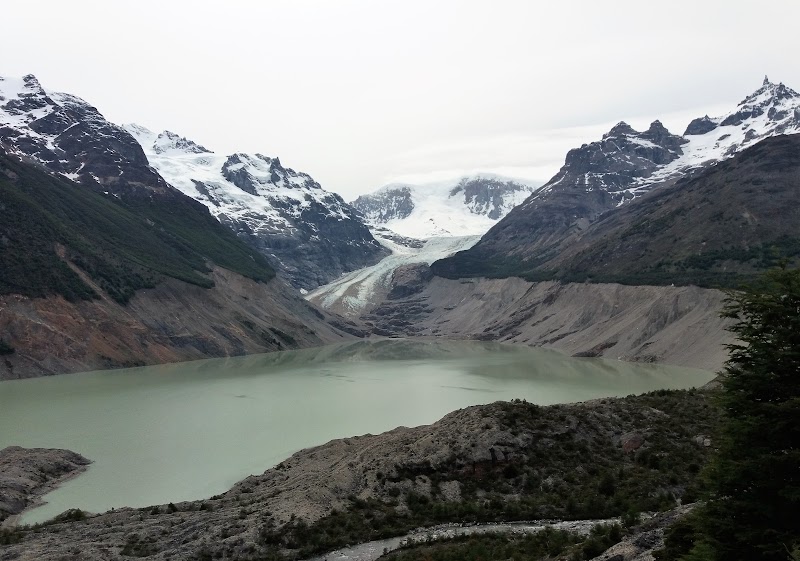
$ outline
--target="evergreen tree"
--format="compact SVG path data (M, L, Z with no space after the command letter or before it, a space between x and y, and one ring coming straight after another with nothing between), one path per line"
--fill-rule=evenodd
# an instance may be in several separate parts
M726 419L718 453L708 473L710 495L707 503L693 518L694 532L682 528L683 540L691 535L691 551L681 559L727 561L786 561L796 555L800 544L800 271L783 268L767 272L755 290L730 294L723 315L737 322L730 328L740 341L729 346L730 358L725 369L720 400ZM679 538L674 533L671 545L668 539L667 550Z

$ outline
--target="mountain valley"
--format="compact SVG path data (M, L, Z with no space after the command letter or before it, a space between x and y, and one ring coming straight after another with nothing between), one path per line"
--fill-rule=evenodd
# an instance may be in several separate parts
M37 377L301 349L304 354L278 353L246 370L227 372L214 363L197 363L198 380L210 381L207 394L226 403L198 400L198 387L138 388L149 404L146 429L161 438L152 463L170 465L169 448L191 446L169 419L180 411L194 434L226 426L214 418L230 415L234 428L222 440L245 447L283 450L289 432L275 402L322 425L356 413L336 391L358 403L381 391L398 411L415 408L435 395L469 395L478 405L456 410L432 424L343 438L296 452L276 466L265 466L212 497L91 513L75 508L43 524L18 526L15 516L62 480L82 472L94 458L80 450L26 449L0 439L0 518L0 561L87 559L264 560L346 558L340 549L418 531L434 533L438 524L607 519L587 536L571 536L550 560L644 561L670 539L666 526L690 519L720 451L726 448L720 395L732 353L743 353L730 301L769 270L796 271L800 261L800 93L768 80L725 116L695 118L679 136L655 120L642 132L621 121L598 140L569 150L560 169L546 184L483 173L435 183L392 183L349 202L311 177L261 153L218 153L175 133L112 123L80 97L45 90L32 74L19 79L0 77L0 399L18 399ZM506 379L526 379L493 354L481 367L458 338L508 350L535 346L592 370L592 383L610 386L613 359L656 381L662 364L722 375L703 389L675 390L670 384L645 394L560 404L496 401ZM265 428L239 420L235 411L257 411L277 437L266 444L243 436ZM397 361L395 383L407 383L408 394L378 385L380 360ZM69 426L78 437L99 433L116 447L133 443L109 427ZM462 372L448 364L443 382L425 369L436 354L466 363ZM270 374L275 386L235 390L240 381ZM194 466L209 461L215 451L201 447L187 454ZM415 367L437 385L437 394L414 382ZM566 366L562 377L576 382L579 369ZM308 397L330 400L330 412ZM531 360L531 371L554 367ZM636 551L611 545L636 542ZM285 381L269 363L285 367ZM767 321L783 329L786 318ZM793 347L785 364L796 365Z

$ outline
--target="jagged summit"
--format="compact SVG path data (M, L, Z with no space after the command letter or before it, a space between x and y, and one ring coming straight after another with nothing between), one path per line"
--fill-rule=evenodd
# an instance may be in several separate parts
M646 132L638 132L622 120L599 140L572 150L567 154L564 167L532 199L542 198L551 189L577 188L586 192L600 190L608 193L615 204L622 204L648 190L654 185L693 170L727 158L758 141L770 136L800 132L800 94L781 83L773 83L766 76L763 85L745 98L730 114L712 118L707 115L693 120L686 129L683 136L672 135L659 120L653 121Z
M729 158L767 138L779 135L800 133L800 96L783 84L775 84L768 79L728 114L718 117L705 116L691 121L684 136L672 135L660 122L654 121L644 133L637 132L624 122L619 123L599 140L569 151L559 172L539 190L500 221L471 249L439 263L437 274L465 274L485 277L492 261L548 260L560 251L561 244L580 236L603 216L654 189L665 187Z
M695 135L702 135L716 128L717 123L707 115L692 120L684 132L684 136Z
M85 184L101 186L104 191L122 197L143 193L168 193L172 191L159 175L147 166L147 159L135 139L124 129L107 121L97 109L79 97L70 94L46 91L34 75L29 74L20 78L0 77L0 142L5 152L38 162L54 173Z
M637 186L645 189L654 184L731 157L742 150L766 138L781 134L792 134L800 132L800 94L783 84L771 82L766 75L762 85L738 104L732 112L718 117L704 116L693 120L688 126L684 134L688 142L682 149L682 156L673 162L652 174L651 178Z
M675 136L658 120L654 120L649 126L647 130L642 132L636 130L625 121L621 121L615 125L606 133L602 137L603 141L610 139L641 140L641 139L648 140L657 144L665 142L671 145L675 144L674 140Z
M154 145L154 150L158 153L164 153L173 150L184 152L197 153L212 153L208 149L188 139L170 131L165 130L158 136Z
M800 97L799 94L781 82L776 84L770 81L766 75L762 86L739 103L739 107L751 105L776 104L784 100L794 99Z
M603 139L620 137L626 135L638 135L639 133L634 129L630 125L624 121L620 121L609 130L609 132L603 135Z
M201 145L185 137L171 131L167 130L157 134L146 127L133 123L121 125L138 140L142 143L147 143L152 150L157 154L178 153L192 154L213 153L212 151Z

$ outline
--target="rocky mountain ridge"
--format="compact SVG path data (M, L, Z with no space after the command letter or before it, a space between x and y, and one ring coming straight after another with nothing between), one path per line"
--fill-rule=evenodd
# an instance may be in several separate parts
M0 379L5 379L240 354L322 344L351 336L331 325L339 321L306 303L286 283L271 280L276 276L265 257L212 216L204 205L175 189L150 165L139 143L124 129L107 121L95 108L74 96L46 92L32 75L19 79L0 79L0 207L5 216L0 225ZM159 147L163 151L178 149L203 155L205 148L167 136ZM359 332L342 322L344 330Z
M672 135L656 120L645 132L637 132L625 123L619 123L600 140L569 151L562 169L546 184L502 219L471 249L436 264L433 271L446 276L472 276L517 274L522 269L530 270L557 257L564 243L573 236L580 236L590 225L608 212L623 206L651 191L669 186L679 179L697 174L769 137L800 132L800 94L781 84L775 84L766 79L761 87L742 101L735 110L721 117L694 119L683 136ZM511 272L506 269L509 262L519 263Z
M5 152L39 163L52 172L101 192L118 197L148 197L154 194L176 200L180 192L201 203L219 220L267 257L297 288L310 289L334 279L343 273L375 263L388 253L372 236L356 211L335 194L326 191L308 175L284 167L277 158L238 153L227 156L217 155L199 144L168 131L156 134L136 125L119 126L106 120L98 110L77 96L46 91L32 74L19 79L0 76L0 142Z
M20 79L0 77L0 144L6 153L29 159L66 178L119 197L160 195L171 196L173 189L147 164L147 158L136 140L122 128L106 120L95 108L78 97L67 94L46 92L34 75L27 75Z

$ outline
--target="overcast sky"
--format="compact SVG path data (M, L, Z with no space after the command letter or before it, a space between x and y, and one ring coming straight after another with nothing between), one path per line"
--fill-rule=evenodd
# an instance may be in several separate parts
M484 170L547 181L560 167L567 149L596 139L619 119L643 128L655 117L680 134L693 116L723 114L760 85L764 75L800 90L799 0L723 1L575 1L571 2L427 0L150 1L3 0L0 24L0 75L35 74L46 89L70 92L89 101L114 123L136 122L158 131L168 128L217 152L250 151L280 157L284 165L309 173L326 188L349 198L395 180L437 178Z

